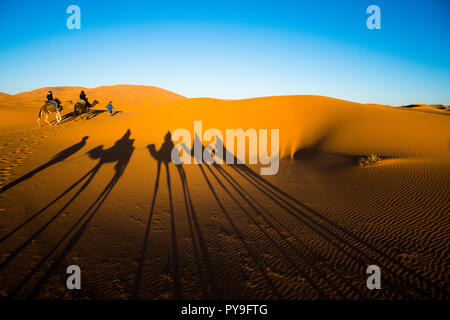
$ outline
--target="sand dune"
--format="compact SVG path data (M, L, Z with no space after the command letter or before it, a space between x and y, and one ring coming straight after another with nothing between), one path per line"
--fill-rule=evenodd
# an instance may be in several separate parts
M402 106L402 108L406 108L412 111L418 111L423 112L436 113L450 115L447 111L450 111L450 106L443 105L441 104L437 105L417 104L412 104L414 105L410 105Z
M61 125L38 128L36 122L37 109L47 88L0 99L0 116L12 123L30 117L19 126L0 127L0 295L14 298L119 299L197 299L201 298L254 299L405 299L448 299L448 242L450 234L448 211L450 156L448 129L450 118L444 113L412 112L410 108L370 105L317 96L285 96L241 100L189 99L155 88L124 86L87 89L90 99L116 99L121 112L111 117L99 107L94 117L85 121L66 116ZM166 165L167 147L164 143L165 133L181 127L193 131L193 120L202 120L204 128L276 128L280 129L281 164L279 174L272 176L259 176L258 166ZM65 290L65 266L79 264L83 273L83 289L77 292ZM382 290L366 290L367 265L379 264L383 275ZM65 99L77 94L81 88L55 88L56 95ZM360 167L358 159L373 153L382 161Z
M150 141L154 141L168 130L172 131L177 128L187 128L193 133L193 120L202 120L204 128L217 128L223 132L228 128L269 128L280 128L281 157L293 157L296 152L303 149L314 151L323 151L352 156L359 156L375 153L386 158L440 158L448 152L448 136L441 134L447 130L449 120L445 115L415 113L401 108L374 106L317 96L286 96L242 100L188 99L173 102L123 120L123 127L136 126L135 134ZM115 121L111 126L122 125Z
M82 87L47 87L27 92L11 95L0 93L0 110L4 120L0 124L0 130L12 130L32 127L37 124L36 120L39 108L43 103L49 90L52 90L54 97L60 99L64 107L66 106L66 101L70 100L74 103L79 99L79 95L81 90L85 91L90 102L97 100L101 103L97 104L97 109L105 110L105 107L111 99L117 110L132 112L140 111L173 101L184 99L184 97L166 90L150 86L140 86L116 85L114 86L104 86L91 89ZM64 115L73 110L73 104L63 110Z
M76 102L79 98L80 91L84 90L91 103L95 98L100 102L102 106L106 105L111 99L121 110L134 111L138 111L150 107L170 102L177 100L184 99L184 97L175 93L155 87L147 86L113 85L115 86L103 86L95 88L73 87L47 87L27 92L12 95L0 94L0 106L6 105L23 106L41 106L49 90L52 90L55 98L59 98L63 102L69 100Z

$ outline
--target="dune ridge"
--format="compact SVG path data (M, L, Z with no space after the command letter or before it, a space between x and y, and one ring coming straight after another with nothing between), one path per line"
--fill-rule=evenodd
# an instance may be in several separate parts
M373 153L385 158L427 158L437 160L448 154L448 136L442 134L448 128L449 120L447 116L439 114L410 112L402 108L374 106L319 96L282 96L237 100L222 100L206 98L197 98L175 101L120 121L126 126L136 126L135 133L153 141L165 131L180 128L187 128L193 135L193 122L201 119L203 123L203 131L209 128L217 128L225 134L226 129L244 129L255 128L280 129L280 156L293 158L297 151L302 150L312 153L320 151L351 157L357 157ZM116 120L111 126L122 125Z
M45 99L48 91L51 90L55 98L59 98L62 101L70 100L74 102L77 101L81 90L84 90L91 102L95 99L99 101L102 105L106 105L110 100L114 100L115 104L128 111L138 111L142 109L155 106L177 100L185 99L185 97L169 91L154 86L134 85L114 85L110 86L102 86L94 88L76 87L46 87L26 92L10 95L5 94L0 96L0 106L4 105L23 106L40 106Z

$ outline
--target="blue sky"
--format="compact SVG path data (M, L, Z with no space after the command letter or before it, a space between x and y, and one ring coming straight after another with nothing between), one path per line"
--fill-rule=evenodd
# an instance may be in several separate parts
M296 94L317 94L361 102L400 105L413 103L450 104L450 0L408 1L351 0L283 1L210 0L206 1L76 1L15 1L1 0L0 6L0 91L13 94L46 86L79 86L92 87L117 84L141 84L157 86L189 97L244 98L260 96ZM69 30L66 26L66 7L76 3L81 9L81 30ZM381 30L369 30L366 26L366 7L376 3L381 9Z

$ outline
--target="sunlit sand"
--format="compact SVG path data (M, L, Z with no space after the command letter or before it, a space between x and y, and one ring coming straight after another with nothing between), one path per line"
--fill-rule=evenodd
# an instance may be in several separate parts
M446 295L449 223L448 212L450 156L448 106L397 107L363 104L319 96L281 96L239 100L191 99L154 87L122 85L90 89L73 87L51 88L60 101L75 100L83 89L91 100L100 100L89 119L73 118L69 107L62 110L62 124L39 128L36 119L48 88L12 95L0 94L0 266L1 296L76 299L90 298L195 299L205 298L248 299L438 298ZM166 134L178 128L192 129L195 120L201 120L205 129L252 128L279 129L281 162L278 175L260 176L258 166L234 165L174 165L167 156ZM75 293L65 290L65 267L78 264L83 272L83 289ZM366 290L367 265L379 265L383 272L383 290ZM105 106L111 99L117 112L111 118Z

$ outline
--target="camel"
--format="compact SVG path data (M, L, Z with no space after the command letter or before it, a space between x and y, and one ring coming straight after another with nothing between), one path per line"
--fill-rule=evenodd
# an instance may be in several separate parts
M83 113L87 113L89 110L89 108L88 108L85 100L80 99L74 106L74 112L73 112L75 116L81 115ZM100 103L96 100L95 99L91 105L91 108L97 104Z
M41 117L45 114L45 120L49 125L53 125L48 121L48 117L50 113L55 113L57 124L59 124L62 118L60 113L63 109L63 107L58 99L54 100L58 102L58 108L57 106L54 102L50 102L46 101L44 105L40 108L39 115L37 121L38 121L38 125L41 126L40 121ZM66 103L71 104L71 101L67 101Z

